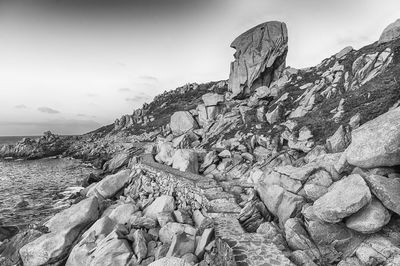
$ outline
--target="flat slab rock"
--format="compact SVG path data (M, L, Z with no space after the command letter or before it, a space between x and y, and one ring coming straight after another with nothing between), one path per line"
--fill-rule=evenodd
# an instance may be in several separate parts
M330 223L336 223L356 212L366 205L371 201L371 193L363 178L359 174L354 174L346 177L335 183L330 187L328 192L314 202L313 208L316 216L323 221Z

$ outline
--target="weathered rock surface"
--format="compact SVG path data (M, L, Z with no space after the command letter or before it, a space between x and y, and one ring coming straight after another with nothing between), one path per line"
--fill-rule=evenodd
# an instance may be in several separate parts
M198 124L190 113L191 112L183 111L179 111L174 113L171 117L170 127L172 132L175 136L179 136L185 133L190 130L198 128Z
M394 22L390 24L385 28L380 37L378 42L380 43L384 43L392 41L399 38L400 36L400 19L399 19Z
M369 186L372 192L382 203L385 207L394 212L400 215L400 183L399 179L392 179L377 175L366 175L365 179Z
M323 195L322 197L315 201L313 207L315 215L317 216L322 220L329 223L335 223L352 214L357 212L371 201L371 194L369 189L362 177L359 175L354 174L344 178L331 186L329 192Z
M165 195L159 196L161 197L156 198L154 202L144 210L144 214L149 217L155 219L157 219L159 213L166 212L173 212L175 208L175 201L173 197L171 196Z
M104 198L107 199L112 197L119 191L129 182L130 178L130 171L131 170L127 169L112 175L109 175L104 178L88 191L88 196L99 196Z
M193 151L185 149L180 149L175 152L173 157L172 158L172 167L181 171L186 172L190 172L196 174L198 174L199 166L197 153Z
M264 203L270 212L279 218L279 223L283 226L288 219L296 216L300 212L301 208L304 203L304 199L302 197L287 191L283 188L277 185L268 186L261 182L256 187L261 199Z
M24 246L20 250L20 254L24 265L32 265L30 266L42 265L62 259L69 251L71 245L79 235L82 230L89 224L97 219L99 215L99 206L97 198L93 197L86 199L64 211L56 215L45 224L49 229L50 233L41 236L32 242Z
M364 168L370 168L384 166L392 166L400 164L400 108L396 108L364 124L352 132L352 142L346 150L347 161L352 165Z
M231 92L233 97L239 96L248 95L256 88L264 85L268 87L271 83L279 78L285 66L285 62L287 51L287 45L288 37L286 25L283 22L271 21L259 25L247 31L238 37L232 42L231 47L236 49L235 57L235 61L231 63L231 69L228 87Z
M387 209L385 208L379 200L373 198L371 202L366 206L356 213L352 215L346 219L346 226L349 228L362 233L367 234L373 233L378 231L385 225L389 222L391 216Z

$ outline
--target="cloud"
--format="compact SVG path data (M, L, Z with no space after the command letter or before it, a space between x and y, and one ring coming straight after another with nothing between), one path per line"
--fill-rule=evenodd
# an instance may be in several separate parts
M129 102L142 103L151 99L151 96L144 93L140 93L132 97L125 98L125 101Z
M139 79L149 82L157 82L159 81L158 78L154 77L155 76L151 76L143 75L145 76L140 76Z
M87 115L85 114L80 113L76 115L79 117L85 117L96 118L96 116Z
M89 93L85 94L85 96L90 97L94 97L99 96L97 94L93 93Z
M132 90L128 88L121 88L117 90L120 92L129 92Z
M40 107L39 106L38 111L45 113L51 114L55 114L60 113L59 111L48 107Z
M19 104L19 105L14 106L15 108L20 109L26 109L27 107L27 106L23 104Z

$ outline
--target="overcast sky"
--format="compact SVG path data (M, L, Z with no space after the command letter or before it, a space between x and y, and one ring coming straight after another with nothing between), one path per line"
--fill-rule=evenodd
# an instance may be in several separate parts
M37 135L48 129L60 134L70 134L83 133L114 121L117 117L129 113L165 90L170 90L189 82L202 82L225 79L229 77L229 65L233 58L234 50L228 46L235 37L250 28L265 21L278 20L287 23L289 35L289 49L287 65L300 68L314 65L348 45L358 48L376 41L385 27L400 17L400 2L396 0L377 1L367 0L339 0L333 1L311 0L128 0L9 0L0 0L0 135Z

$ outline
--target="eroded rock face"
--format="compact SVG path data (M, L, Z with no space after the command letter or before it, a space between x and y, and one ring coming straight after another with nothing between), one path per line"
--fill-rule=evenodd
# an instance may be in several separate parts
M352 142L346 150L347 161L352 165L364 168L369 168L385 166L394 166L400 164L400 108L396 108L364 124L352 132Z
M283 22L271 21L259 25L247 31L238 37L232 42L231 47L236 49L235 57L235 61L231 63L231 68L228 88L232 93L232 97L239 97L248 95L258 87L263 86L269 86L271 83L279 78L285 66L285 61L288 48L288 35L286 26Z
M399 38L400 36L400 19L399 19L394 22L390 24L386 27L382 33L378 42L380 43L384 43L392 41Z

